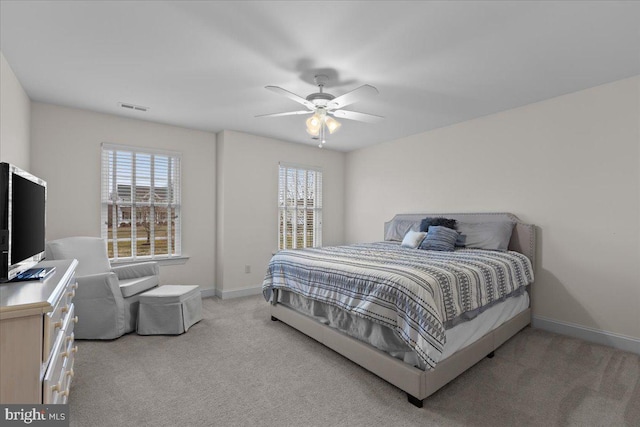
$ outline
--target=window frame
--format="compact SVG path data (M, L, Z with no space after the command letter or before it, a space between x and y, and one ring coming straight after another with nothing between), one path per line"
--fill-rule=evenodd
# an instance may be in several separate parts
M113 251L109 258L112 263L125 263L139 261L155 260L159 261L184 258L182 252L182 203L181 199L182 191L182 153L178 152L148 148L107 143L101 143L101 237L108 243L112 244ZM117 231L109 237L109 218L112 222L112 228L118 221L118 211L110 208L113 204L112 195L119 192L118 186L123 184L116 179L117 171L117 152L125 153L131 156L131 183L129 188L130 196L128 201L117 203L123 207L128 208L128 216L131 227L131 256L118 256L118 238ZM150 254L137 254L137 236L141 233L147 233L143 225L138 225L136 219L138 207L148 207L150 216L154 219L156 208L169 209L175 217L173 221L167 220L166 231L168 241L167 246L172 249L160 254L155 253L155 246L156 236L155 231L156 221L149 221L150 244L149 248ZM149 202L136 201L137 185L143 178L136 174L136 156L149 156L149 186ZM167 202L156 202L155 181L157 169L156 164L156 157L167 157ZM112 158L116 163L111 163Z
M302 248L317 247L322 247L323 231L323 172L322 168L318 167L282 162L278 162L278 169L277 224L277 233L278 251L286 249L300 249L297 244L298 240L297 219L299 214L302 213L303 220L302 241ZM297 180L298 173L302 172L306 174L310 173L314 173L314 186L313 207L309 208L308 204L309 198L305 196L309 192L308 177L304 188L304 197L301 205L297 202L292 205L287 204L286 197L283 193L287 191L288 175L287 171L295 171ZM291 219L292 226L291 237L291 247L287 247L287 229L286 225L288 217L287 212L292 212ZM307 242L308 232L307 227L309 215L308 212L313 212L312 241L310 245ZM284 188L282 187L283 181L283 174L285 178Z

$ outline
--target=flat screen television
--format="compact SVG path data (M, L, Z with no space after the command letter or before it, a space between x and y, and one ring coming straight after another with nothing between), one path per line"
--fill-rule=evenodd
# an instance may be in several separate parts
M46 212L47 187L46 182L15 166L8 163L0 163L0 283L9 281L22 272L32 267L44 257L45 244Z

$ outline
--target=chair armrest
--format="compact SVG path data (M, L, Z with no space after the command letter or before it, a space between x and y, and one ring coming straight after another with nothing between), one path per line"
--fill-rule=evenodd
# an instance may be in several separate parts
M159 267L157 262L142 262L144 263L131 264L113 267L111 268L112 272L116 273L118 279L123 280L136 278L150 276L159 275Z
M83 276L77 276L76 279L78 286L76 293L75 299L79 300L88 299L93 299L106 297L109 298L123 298L119 286L118 278L115 273L109 272Z

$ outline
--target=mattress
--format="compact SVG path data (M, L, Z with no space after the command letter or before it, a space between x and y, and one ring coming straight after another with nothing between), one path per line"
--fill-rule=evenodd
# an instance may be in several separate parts
M426 370L426 365L410 347L389 327L352 314L332 305L306 298L302 296L285 290L280 290L278 298L278 302L321 323L336 329L345 334L367 343L410 365ZM446 342L443 351L441 361L476 341L525 310L529 307L529 295L525 291L523 294L509 298L489 308L471 320L459 324L450 328L445 331Z

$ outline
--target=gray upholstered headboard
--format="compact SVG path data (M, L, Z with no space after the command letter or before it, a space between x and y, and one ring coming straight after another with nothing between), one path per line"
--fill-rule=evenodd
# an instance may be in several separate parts
M526 255L531 261L535 269L536 241L535 226L531 224L526 224L520 221L515 215L508 213L491 213L431 213L409 214L398 214L392 219L414 220L419 224L421 220L427 217L444 217L457 220L461 222L474 223L504 221L511 221L516 223L509 244L509 250L516 251ZM384 223L384 228L385 236L391 221L389 221Z

